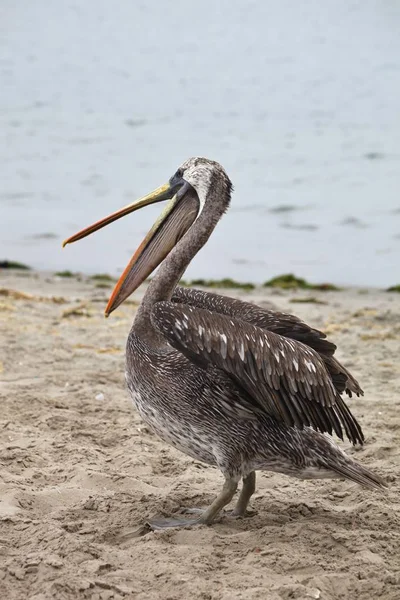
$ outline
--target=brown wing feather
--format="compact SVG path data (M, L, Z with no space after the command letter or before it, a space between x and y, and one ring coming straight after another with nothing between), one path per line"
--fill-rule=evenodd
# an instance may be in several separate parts
M291 340L238 319L206 310L167 302L160 302L153 307L152 322L162 332L173 347L204 368L211 364L221 369L249 394L256 410L268 413L288 425L297 427L310 426L323 432L332 433L333 429L342 438L342 427L353 443L363 443L363 434L357 422L337 392L321 358L317 352L300 342Z
M184 288L179 286L175 289L172 302L184 304L195 307L206 309L221 314L238 318L266 330L271 331L287 338L299 341L317 351L322 358L335 386L336 390L340 393L346 392L351 398L353 392L358 396L364 394L358 382L349 372L333 355L336 349L336 345L326 339L326 335L322 332L310 327L296 316L268 309L240 300L221 295L190 288Z

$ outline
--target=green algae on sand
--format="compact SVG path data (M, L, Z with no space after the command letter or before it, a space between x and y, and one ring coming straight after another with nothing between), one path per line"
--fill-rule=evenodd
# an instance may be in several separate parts
M112 288L112 284L110 282L106 281L102 281L100 280L95 284L95 288L104 289L108 289Z
M0 260L0 269L6 269L27 270L31 270L31 267L23 263L22 263L15 261L6 260L2 260L1 262Z
M80 275L79 273L73 272L69 270L65 270L61 271L55 272L55 276L65 278L70 278L79 277Z
M115 278L110 275L106 273L98 273L100 274L95 274L90 277L91 280L102 282L107 282L112 283L117 281L116 278Z
M268 287L284 289L308 289L324 291L338 291L341 289L333 284L328 283L314 284L307 282L305 279L296 277L294 274L282 274L284 275L277 276L267 281L263 285L264 287Z
M250 291L255 289L255 285L249 282L239 282L234 280L230 278L225 278L218 280L214 280L196 279L191 281L190 284L192 286L198 286L210 288L231 289L241 289L246 291Z
M291 303L307 303L314 304L325 305L328 303L327 302L315 297L302 297L298 298L293 298L288 301Z

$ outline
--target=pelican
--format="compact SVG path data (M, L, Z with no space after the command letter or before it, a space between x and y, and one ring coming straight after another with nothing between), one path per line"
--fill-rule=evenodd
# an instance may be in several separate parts
M169 200L164 210L135 253L117 283L105 311L106 317L131 295L157 267L161 265L149 284L135 317L126 345L126 382L134 403L142 418L160 438L194 459L219 468L225 478L222 490L206 510L193 509L195 516L151 520L149 524L154 529L212 523L223 508L231 502L242 479L243 485L232 514L238 517L244 516L255 489L257 470L278 472L299 478L337 478L350 480L368 488L381 488L386 485L383 479L345 454L332 437L333 432L342 440L344 432L353 444L362 444L364 440L362 429L342 398L343 392L363 394L359 384L333 356L336 346L327 340L325 334L308 326L295 316L272 311L238 300L197 290L179 287L178 283L189 263L206 243L231 201L232 184L221 164L205 158L196 157L186 160L165 185L65 240L64 245L77 241L125 215L152 203Z

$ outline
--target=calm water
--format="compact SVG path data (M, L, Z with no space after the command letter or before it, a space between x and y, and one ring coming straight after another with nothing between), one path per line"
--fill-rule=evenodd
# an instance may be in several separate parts
M160 210L158 206L130 216L77 245L61 250L61 239L166 181L186 157L199 154L221 161L235 183L233 205L208 244L192 264L187 276L221 277L229 275L242 280L262 281L279 273L291 271L310 279L344 283L386 285L400 282L400 7L398 0L239 1L235 0L167 1L47 0L2 0L0 14L0 257L24 261L38 268L117 272L123 267Z

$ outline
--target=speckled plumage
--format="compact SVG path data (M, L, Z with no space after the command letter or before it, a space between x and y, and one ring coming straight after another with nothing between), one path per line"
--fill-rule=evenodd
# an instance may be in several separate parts
M129 390L141 416L162 439L193 458L218 467L227 476L239 479L248 475L251 471L261 469L280 472L299 477L314 476L329 477L349 460L328 436L316 432L310 427L299 429L285 425L265 412L252 408L252 398L221 370L211 365L205 370L197 366L178 352L160 353L147 347L132 333L127 344L128 363L126 376Z
M197 218L163 263L149 286L128 338L126 376L128 387L141 416L163 440L196 459L218 467L233 486L225 493L224 500L229 500L240 478L246 478L258 469L275 471L302 478L325 477L345 477L368 487L380 487L383 483L381 479L343 453L330 436L333 431L341 438L343 430L353 443L362 443L364 438L361 428L341 397L342 392L362 394L359 384L334 357L335 345L327 341L324 334L309 327L294 316L265 310L246 303L203 292L175 287L192 258L204 244L229 205L232 185L220 164L197 157L185 162L176 174L190 183L200 205Z
M234 317L290 339L297 340L317 351L324 362L336 389L341 394L345 390L350 398L353 393L359 396L364 394L357 381L333 355L336 349L336 345L327 340L324 333L309 326L294 315L266 309L253 304L225 296L200 290L177 286L174 291L172 298L172 302L206 309L216 313Z

